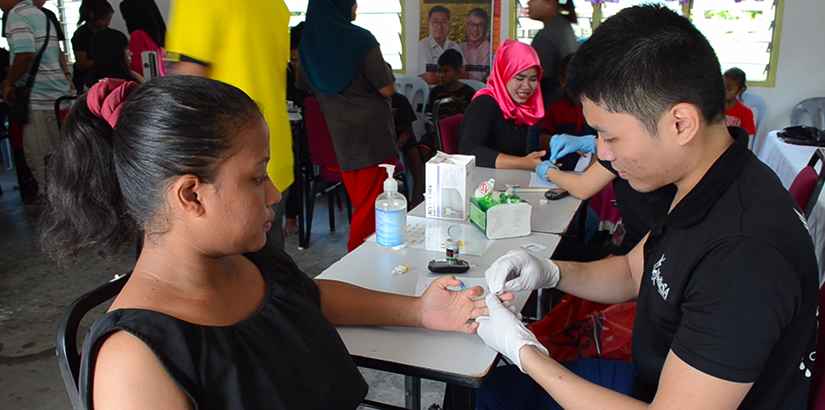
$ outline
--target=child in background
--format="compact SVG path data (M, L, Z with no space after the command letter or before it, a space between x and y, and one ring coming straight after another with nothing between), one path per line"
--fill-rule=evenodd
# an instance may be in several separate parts
M541 135L536 147L534 142L528 141L527 152L542 150L550 152L550 141L555 135L565 134L578 137L597 134L595 130L586 123L581 103L570 98L565 91L562 99L551 105L546 111L545 116L541 123ZM573 170L581 156L575 152L559 158L556 165L562 170ZM561 61L559 82L564 89L567 76L567 67L574 54L570 54Z
M726 93L726 102L725 111L726 117L725 122L728 127L735 126L743 128L747 131L750 136L754 136L756 133L752 111L740 101L741 95L746 91L746 74L740 69L735 67L729 69L724 73Z
M444 51L438 60L440 84L431 89L425 112L432 113L434 103L439 100L450 97L454 98L456 102L442 105L439 111L439 119L432 118L434 123L450 116L464 113L476 92L473 88L463 83L459 79L464 70L462 54L455 50L450 49ZM435 153L435 143L436 133L433 125L428 124L426 128L427 133L419 142L419 149L421 160L426 163Z

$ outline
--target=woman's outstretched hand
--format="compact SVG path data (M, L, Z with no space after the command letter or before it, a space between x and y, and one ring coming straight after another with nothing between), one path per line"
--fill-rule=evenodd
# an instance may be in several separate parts
M465 333L474 333L479 325L474 320L480 316L485 316L489 314L485 299L481 298L484 292L483 287L477 286L458 291L454 291L446 288L461 286L461 282L452 275L447 275L434 281L423 295L418 299L421 326L428 329L440 331L453 331ZM511 300L514 296L506 293L502 298Z
M522 169L530 170L531 171L535 170L538 165L542 163L542 158L546 153L546 151L542 150L541 151L537 151L527 154L526 156L522 157L523 163Z

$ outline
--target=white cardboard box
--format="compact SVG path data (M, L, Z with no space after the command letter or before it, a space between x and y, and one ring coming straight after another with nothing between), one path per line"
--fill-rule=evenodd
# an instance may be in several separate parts
M461 155L450 155L440 152L425 164L426 176L425 180L426 216L430 218L465 220L469 214L469 198L474 189L475 156Z

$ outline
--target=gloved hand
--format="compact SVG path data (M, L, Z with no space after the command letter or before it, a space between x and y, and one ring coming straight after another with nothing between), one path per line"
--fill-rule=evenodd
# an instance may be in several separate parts
M539 177L546 181L550 181L547 178L546 174L549 168L553 168L557 170L559 169L553 162L549 161L543 161L538 166L537 165L535 170Z
M495 261L485 272L485 276L490 292L497 295L508 292L530 291L530 290L555 287L559 280L559 267L549 259L539 258L524 250L509 251L509 252Z
M577 136L566 134L559 134L553 136L550 141L550 161L554 162L565 155L575 152L580 151L592 153L596 153L595 139L595 135Z
M479 325L477 332L484 342L490 347L503 354L524 372L520 362L519 351L525 345L534 345L546 355L548 355L547 349L539 343L534 334L527 329L508 307L504 306L497 296L490 294L485 298L489 312L489 316L481 316L475 319Z

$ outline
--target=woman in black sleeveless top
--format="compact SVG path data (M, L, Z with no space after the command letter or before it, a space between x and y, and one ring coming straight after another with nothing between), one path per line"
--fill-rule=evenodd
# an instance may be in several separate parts
M455 293L445 288L460 284L454 277L439 278L420 299L365 290L342 282L309 279L286 254L266 245L266 235L274 216L270 207L281 195L265 173L269 156L269 131L257 105L237 87L199 77L175 76L159 78L143 86L110 78L95 84L85 96L80 97L67 118L63 138L50 164L48 195L41 243L58 260L65 263L91 248L103 256L115 254L132 244L135 232L142 232L144 245L131 277L106 314L95 322L83 346L79 395L86 408L285 409L355 409L368 390L333 325L423 326L434 330L475 332L474 318L487 313L482 301L472 301L483 293L480 286Z

